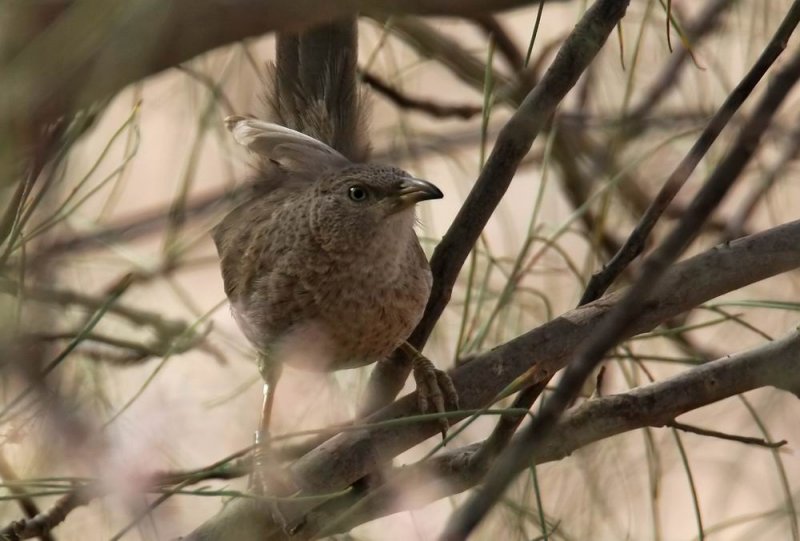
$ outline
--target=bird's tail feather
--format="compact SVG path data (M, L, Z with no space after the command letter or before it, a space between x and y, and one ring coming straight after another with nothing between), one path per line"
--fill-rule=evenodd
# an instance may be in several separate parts
M366 161L370 151L367 136L368 106L364 94L359 90L356 72L357 50L357 25L354 19L330 24L296 35L278 34L276 63L268 67L270 84L264 96L269 120L306 134L325 143L355 163Z

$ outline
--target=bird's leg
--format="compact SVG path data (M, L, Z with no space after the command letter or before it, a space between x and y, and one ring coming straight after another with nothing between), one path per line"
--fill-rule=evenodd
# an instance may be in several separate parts
M280 462L272 447L272 436L269 429L272 416L272 407L275 401L275 390L281 375L281 365L271 360L268 354L260 353L258 359L258 369L264 379L264 400L261 405L261 415L255 435L255 453L253 457L253 472L250 477L249 489L258 496L287 496L295 492L292 483L281 468ZM269 508L274 522L280 527L287 531L288 524L277 500L269 500Z
M263 392L263 399L258 428L255 432L255 450L253 470L249 484L250 490L259 495L264 495L271 484L268 479L269 473L277 467L278 463L272 451L270 428L271 418L277 384L281 374L281 364L272 361L267 353L260 353L258 359L258 367L264 381Z
M454 408L458 408L458 396L454 384L447 373L436 368L431 361L424 356L408 342L404 342L400 347L411 360L418 393L418 407L422 413L429 412L431 402L436 413L446 413L446 402L452 404ZM449 423L446 417L441 417L439 421L443 439L449 427Z
M281 368L279 364L275 363L270 363L267 359L259 361L259 367L265 382L263 389L263 398L262 407L257 435L258 439L269 438L269 430L277 383L280 378L281 372Z
M270 430L271 418L277 384L281 376L282 368L280 364L275 362L265 353L260 353L258 360L258 367L264 381L262 408L258 428L255 433L255 450L252 473L249 482L249 489L258 496L286 496L292 493L291 484L283 474L279 462L273 450ZM278 501L272 500L269 505L272 517L276 524L285 529L287 525L286 520L278 505Z

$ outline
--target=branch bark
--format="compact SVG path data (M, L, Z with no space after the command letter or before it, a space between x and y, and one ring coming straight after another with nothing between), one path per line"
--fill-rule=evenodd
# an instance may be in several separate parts
M559 460L592 443L643 427L663 427L676 425L672 420L682 414L751 390L768 386L790 391L800 385L800 333L796 330L785 337L745 352L715 360L663 381L640 387L627 392L590 400L566 413L557 426L538 446L529 461L538 464ZM394 513L423 506L442 498L467 490L480 482L488 470L487 463L479 458L486 442L479 442L446 452L428 461L397 469L386 484L364 494L349 494L325 505L314 514L308 526L309 530L331 533L346 531L365 522ZM754 438L738 438L734 441L776 447L787 442L768 442ZM708 431L704 434L719 438L719 433Z

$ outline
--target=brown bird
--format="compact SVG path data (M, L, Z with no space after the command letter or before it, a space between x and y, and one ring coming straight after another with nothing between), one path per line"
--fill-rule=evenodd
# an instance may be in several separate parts
M219 254L225 290L238 325L259 353L259 367L266 383L260 437L266 436L276 384L283 364L307 370L330 371L362 366L383 359L400 346L412 357L422 411L432 403L436 411L445 411L445 398L455 405L456 393L450 378L405 342L423 314L432 284L430 268L413 228L415 222L414 205L422 201L444 197L437 187L398 168L372 164L353 163L337 151L308 135L268 122L237 116L225 120L235 139L262 159L263 184L256 179L247 199L225 217L212 233Z

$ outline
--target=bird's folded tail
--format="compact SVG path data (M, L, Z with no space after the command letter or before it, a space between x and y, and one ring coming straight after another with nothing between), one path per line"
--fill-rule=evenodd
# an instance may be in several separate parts
M355 17L347 20L322 26L298 35L278 34L276 63L268 68L270 83L264 97L269 120L307 135L323 142L353 162L365 162L370 151L367 135L368 107L365 96L359 89L356 70L357 58L357 25Z

